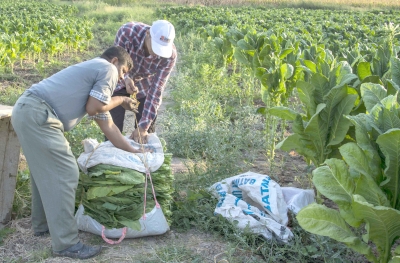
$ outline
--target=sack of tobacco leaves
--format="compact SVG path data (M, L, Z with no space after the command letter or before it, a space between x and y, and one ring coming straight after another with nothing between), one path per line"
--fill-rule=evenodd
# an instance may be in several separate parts
M153 195L150 180L148 180L146 192L145 188L145 182L146 174L132 169L106 164L99 164L88 169L88 174L80 173L79 182L76 195L76 207L79 208L76 216L78 221L78 225L79 229L93 233L94 230L89 229L87 219L93 219L97 223L107 229L118 229L126 227L131 230L136 231L143 231L143 216L147 217L151 216L156 205ZM150 174L153 182L156 198L169 225L171 218L171 211L174 176L173 178L171 167L172 154L164 153L164 162L158 170ZM86 215L86 221L80 220ZM100 234L98 229L95 229L96 234ZM138 237L135 232L131 237ZM145 191L146 195L146 204L145 201Z

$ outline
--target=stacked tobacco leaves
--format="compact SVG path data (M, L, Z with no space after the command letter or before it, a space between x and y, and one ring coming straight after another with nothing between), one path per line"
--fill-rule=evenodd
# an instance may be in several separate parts
M104 164L100 164L88 169L88 174L80 173L79 183L76 195L76 207L81 203L84 207L85 213L107 228L121 228L126 226L135 230L140 230L140 225L138 220L142 217L144 210L145 174L132 169L116 166ZM172 174L171 166L172 154L166 153L164 156L164 162L160 168L151 174L156 194L157 200L161 206L164 214L169 223L172 213L170 209L172 204L173 182L174 178ZM155 206L150 180L148 180L146 208L146 213L150 212Z

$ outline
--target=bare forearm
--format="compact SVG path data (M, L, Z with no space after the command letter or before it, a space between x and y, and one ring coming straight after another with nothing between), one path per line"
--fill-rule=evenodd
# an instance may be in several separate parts
M119 130L112 121L113 120L104 121L95 119L101 129L105 135L110 141L114 146L125 151L131 152L134 153L140 153L141 151L136 149L132 147L124 137Z
M124 97L122 96L114 96L116 97L112 97L109 103L107 104L102 103L99 101L91 97L89 98L88 103L86 107L86 109L89 115L94 115L100 113L109 111L114 108L122 104L124 100Z

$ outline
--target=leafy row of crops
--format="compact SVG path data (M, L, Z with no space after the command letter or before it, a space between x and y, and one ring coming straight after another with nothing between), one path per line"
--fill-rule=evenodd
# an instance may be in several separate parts
M302 47L311 45L316 43L323 44L334 53L339 52L344 48L350 48L356 45L365 46L379 42L381 38L388 34L388 29L384 26L389 23L400 24L400 11L380 11L358 12L329 10L285 9L251 8L228 8L194 7L170 7L168 8L159 9L158 14L173 21L179 32L184 33L194 30L206 33L212 36L209 32L215 31L215 27L219 28L218 33L223 37L230 27L238 29L243 33L255 30L258 32L272 32L287 39L295 39L299 41Z
M223 67L237 67L247 70L254 83L260 83L262 99L266 105L258 110L267 117L266 128L268 134L274 134L276 130L276 117L291 122L292 134L276 146L287 151L295 150L316 167L313 173L313 182L318 192L337 204L339 211L319 204L310 205L299 213L298 219L301 226L312 233L328 236L347 245L354 250L364 255L372 262L400 262L400 246L394 242L400 237L400 170L398 162L400 147L399 93L400 93L399 25L398 12L337 13L323 10L309 11L298 9L264 10L263 17L258 9L244 11L235 16L235 9L171 8L161 12L178 25L195 29L212 42L224 60ZM288 102L294 95L296 91L302 103L302 109L289 107ZM269 143L273 146L277 140L274 136ZM210 24L204 28L198 27L204 23ZM174 13L179 10L179 17Z
M42 53L52 56L68 50L72 51L84 49L88 45L88 41L93 37L91 30L94 21L77 16L78 10L75 6L67 5L58 5L45 2L3 0L0 4L0 68L5 67L12 67L16 61L24 59L32 59L39 58Z

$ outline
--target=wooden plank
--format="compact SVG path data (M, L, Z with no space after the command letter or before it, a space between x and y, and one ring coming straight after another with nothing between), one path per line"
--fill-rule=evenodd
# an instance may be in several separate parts
M0 119L7 118L11 116L13 107L12 106L0 105Z
M11 117L0 119L0 224L5 224L11 220L12 207L13 203L15 189L20 155L20 145L16 134L11 124Z

